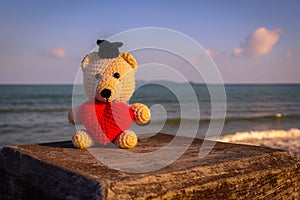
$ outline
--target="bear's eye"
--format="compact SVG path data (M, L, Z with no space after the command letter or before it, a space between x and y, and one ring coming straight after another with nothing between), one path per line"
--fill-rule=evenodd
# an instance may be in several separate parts
M99 73L98 72L95 76L95 77L97 80L101 79L101 74Z
M120 78L120 74L117 72L113 74L113 77L117 79Z

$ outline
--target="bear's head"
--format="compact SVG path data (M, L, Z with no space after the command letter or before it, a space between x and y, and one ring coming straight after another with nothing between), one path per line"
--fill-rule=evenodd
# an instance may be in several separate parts
M128 101L131 97L134 91L135 87L135 74L137 70L138 66L136 61L134 57L129 53L125 52L120 54L118 48L123 44L118 42L114 43L111 43L105 40L97 40L97 44L99 45L99 52L93 52L86 55L82 61L81 65L83 73L83 80L84 90L87 97L91 100L97 99L98 100L105 103L116 102L124 102Z

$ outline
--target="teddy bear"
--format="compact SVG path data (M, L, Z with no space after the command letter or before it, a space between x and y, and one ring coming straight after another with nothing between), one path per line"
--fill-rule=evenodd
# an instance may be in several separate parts
M68 115L69 122L74 125L82 125L87 129L76 130L73 135L72 142L75 147L82 149L88 148L92 146L96 143L105 145L111 142L120 148L133 148L137 143L137 135L129 129L133 121L138 124L145 124L150 121L151 115L149 108L145 105L140 103L126 104L131 97L135 89L135 76L138 66L136 59L130 53L126 52L120 53L118 48L122 46L122 42L110 42L106 40L97 40L97 44L99 48L98 52L92 52L85 56L81 63L81 67L83 74L83 86L85 94L88 100L79 106L75 106L69 110Z

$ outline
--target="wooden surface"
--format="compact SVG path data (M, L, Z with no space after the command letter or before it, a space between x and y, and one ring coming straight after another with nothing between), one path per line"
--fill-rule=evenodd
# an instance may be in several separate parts
M199 139L195 139L190 147L180 158L170 165L160 170L146 173L128 173L110 168L94 158L88 150L73 149L71 142L62 142L43 144L24 145L12 147L3 147L0 152L0 197L4 199L32 198L47 199L280 199L300 199L300 158L291 153L268 148L233 144L217 143L209 154L203 158L199 158L199 149L203 141ZM138 153L152 152L167 144L172 140L173 136L164 134L158 134L148 138L139 139L138 146L130 151ZM177 146L178 148L187 142L188 138L179 138ZM98 147L93 150L95 152L103 150L103 147ZM111 148L112 155L117 149ZM122 163L117 167L122 168ZM151 159L146 162L151 163Z

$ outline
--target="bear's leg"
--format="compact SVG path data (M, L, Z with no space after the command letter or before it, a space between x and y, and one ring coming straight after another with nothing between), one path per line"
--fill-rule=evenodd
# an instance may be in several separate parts
M114 141L114 144L121 148L133 148L137 143L137 137L135 133L133 131L129 130L127 130L123 131L120 135L118 135Z
M77 130L74 134L72 140L73 145L78 148L83 149L91 147L94 143L94 141L91 135L85 130Z

